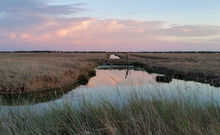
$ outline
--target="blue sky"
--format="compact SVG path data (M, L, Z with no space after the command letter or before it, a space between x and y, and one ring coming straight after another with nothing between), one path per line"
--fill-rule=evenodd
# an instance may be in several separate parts
M184 0L180 1L174 0L0 0L0 51L21 50L63 50L72 51L77 50L81 51L88 50L121 51L220 51L220 7L220 0Z
M205 24L216 25L220 24L220 16L219 18L220 10L219 6L220 4L220 0L210 0L212 1L204 0L148 0L73 0L52 0L51 3L61 4L80 3L84 3L83 8L89 10L80 14L80 16L96 17L104 19L108 18L117 19L126 19L151 20L158 20L169 21L174 23L191 24Z

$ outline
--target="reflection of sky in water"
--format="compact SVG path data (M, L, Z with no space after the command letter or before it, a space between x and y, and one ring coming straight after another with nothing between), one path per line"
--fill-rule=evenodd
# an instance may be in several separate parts
M97 69L97 75L90 79L89 83L85 86L81 86L72 91L65 95L61 98L51 102L25 106L11 107L1 106L0 109L3 112L7 112L7 109L19 111L17 110L23 111L23 109L28 109L31 111L37 111L42 112L47 109L58 104L68 103L76 107L82 100L88 101L92 103L97 103L97 101L107 100L113 103L125 103L131 93L135 93L138 96L150 99L154 96L156 98L160 97L161 98L171 99L175 98L187 100L198 100L202 105L204 102L215 101L220 104L220 88L216 88L209 85L190 81L185 81L173 79L171 83L160 83L156 82L155 77L156 79L157 74L148 74L147 72L141 71L130 70L127 78L125 79L126 70L105 70Z
M129 71L129 74L125 80L125 78L126 70L98 70L97 75L96 77L90 79L90 80L86 87L88 88L92 88L100 86L120 86L124 85L129 86L134 86L142 84L156 84L155 77L156 79L156 74L152 74L152 75L145 73L147 72L139 71L135 71L133 70Z

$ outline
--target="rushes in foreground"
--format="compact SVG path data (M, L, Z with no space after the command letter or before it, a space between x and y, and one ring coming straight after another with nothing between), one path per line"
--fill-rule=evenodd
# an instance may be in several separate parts
M89 134L105 134L109 135L120 134L168 134L166 135L175 134L220 134L220 106L213 104L204 104L203 106L193 103L165 100L149 100L134 96L128 99L128 103L122 105L113 104L102 100L97 106L87 102L83 102L77 107L73 107L69 104L59 105L50 109L43 114L38 114L25 111L21 114L15 112L11 112L8 117L1 118L0 129L0 133L5 135L9 134L32 135L54 135Z

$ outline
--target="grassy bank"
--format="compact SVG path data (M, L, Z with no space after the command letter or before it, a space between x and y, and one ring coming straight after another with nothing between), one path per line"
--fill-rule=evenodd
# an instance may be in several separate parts
M42 90L59 87L68 84L73 84L77 82L84 83L88 80L90 75L94 75L94 67L107 58L106 53L0 53L0 93L13 93L22 92L20 93L26 92Z
M155 100L151 101L138 97L134 96L128 100L127 103L120 107L118 104L114 104L104 101L95 106L89 103L82 102L77 108L73 108L68 104L66 104L51 108L52 110L46 111L44 115L40 115L35 113L31 113L27 111L22 111L22 113L11 112L8 117L0 118L0 134L9 135L15 134L18 135L70 135L75 134L84 135L101 134L105 135L134 134L138 135L143 134L150 135L154 134L161 135L187 134L189 135L193 134L195 135L220 134L220 106L212 104L203 104L203 108L196 103L181 101L183 102L160 100Z
M124 59L128 58L128 62L131 64L136 65L143 66L150 72L155 72L159 73L166 74L175 78L190 80L196 81L204 83L208 83L215 86L219 87L220 85L220 69L219 71L220 63L220 53L127 53L128 54L126 57L126 53L121 53L117 53L117 55ZM111 65L113 62L113 64L118 63L118 64L122 63L127 64L126 60L124 60L119 61L110 61Z
M93 68L99 64L107 58L109 54L103 53L0 53L0 92L1 94L30 92L35 91L39 91L47 89L55 88L79 82L85 85L90 75L95 75ZM190 53L128 53L128 60L127 62L125 53L116 53L123 59L119 60L108 60L104 62L107 64L131 64L140 66L144 66L149 72L156 72L164 74L181 79L191 80L205 83L209 83L215 86L220 86L220 71L217 69L220 65L220 54Z
M34 106L29 110L23 109L19 111L14 110L0 114L0 134L5 135L68 135L77 134L81 135L100 134L106 135L135 134L142 134L151 135L156 134L160 135L189 134L203 135L210 134L220 134L220 106L214 101L211 103L201 104L196 98L192 98L196 101L180 99L167 100L154 97L150 100L133 95L126 102L125 104L119 103L114 104L106 101L100 101L98 105L95 105L87 102L83 102L77 106L73 107L67 103L51 106L50 110L45 110L43 114L38 113L34 110ZM36 88L35 85L28 85L30 80L34 79L38 87L48 88L56 85L48 85L53 83L53 79L46 79L46 81L42 83L42 77L39 84L34 78L38 75L62 79L55 84L61 85L70 82L78 81L82 84L87 83L89 76L92 76L96 73L91 69L106 58L107 54L89 54L85 53L75 54L54 54L26 54L6 54L5 56L1 55L0 61L5 69L1 68L6 79L4 83L6 87L11 81L13 85L20 86L17 84L23 83L30 90L36 90L31 88ZM124 59L118 60L108 60L104 62L107 64L125 64L132 61L133 63L156 67L158 63L149 64L146 60L145 56L133 56L129 55L129 60ZM166 58L152 58L153 56L150 57L154 60L162 61ZM173 62L175 61L173 59L166 63ZM27 79L25 75L31 76ZM5 106L0 106L0 110ZM56 98L62 97L62 94ZM10 75L14 75L11 79ZM49 94L42 93L47 96ZM3 76L1 81L4 81ZM27 105L30 103L27 100Z

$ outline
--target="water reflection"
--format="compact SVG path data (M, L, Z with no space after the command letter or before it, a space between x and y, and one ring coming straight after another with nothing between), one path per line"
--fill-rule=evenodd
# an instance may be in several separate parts
M16 94L10 94L0 95L0 101L1 105L12 106L26 105L30 105L40 103L44 103L55 100L60 98L65 94L69 92L71 90L76 88L78 84L76 83L77 84L72 84L68 85L55 89L50 89L42 91L31 92Z
M118 86L137 86L143 84L155 84L157 83L155 77L156 79L157 74L148 74L147 72L143 71L137 71L133 69L129 69L129 72L127 69L115 70L98 69L96 73L96 77L91 78L89 82L86 86L88 88L92 88L102 86L109 86L113 87Z
M197 98L200 103L215 101L216 103L220 103L220 88L213 87L209 85L195 82L191 81L186 81L174 79L166 78L168 77L158 74L150 74L144 71L140 68L133 67L129 67L129 69L125 69L121 68L115 70L116 66L101 66L96 69L96 76L90 79L87 85L79 87L71 91L63 93L56 98L50 101L48 100L43 103L35 102L39 104L28 105L26 104L19 106L11 106L4 104L0 107L0 111L6 112L9 110L18 110L29 109L33 111L43 112L53 106L57 104L69 103L73 106L77 106L82 100L87 102L96 103L101 100L106 100L113 103L126 103L131 93L135 93L148 99L152 99L152 96L160 98L170 98L174 97L177 99L185 99L189 100Z

